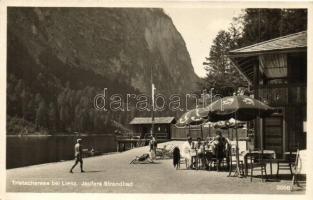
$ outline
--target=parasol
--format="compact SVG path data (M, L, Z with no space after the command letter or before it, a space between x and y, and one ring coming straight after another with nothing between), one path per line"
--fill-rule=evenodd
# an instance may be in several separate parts
M228 120L232 118L236 120L245 121L249 121L257 118L258 117L265 117L270 115L274 112L273 108L258 100L247 96L228 96L215 101L205 108L205 112L207 112L209 117L209 121L214 122L224 120ZM236 163L237 165L235 174L239 176L239 157L238 140L237 125L235 120L236 140Z
M209 113L210 121L214 122L224 120L228 120L232 118L236 120L245 121L249 121L255 119L257 116L262 117L269 116L274 110L273 108L258 100L247 96L229 96L218 100L212 103L204 109L203 113Z
M203 137L203 135L202 124L207 121L208 112L204 112L205 108L195 108L197 109L193 109L183 114L179 119L176 124L176 127L183 128L187 126L189 126L189 135L190 133L190 125L200 125L201 135L202 139Z
M180 127L184 127L188 125L198 125L203 123L207 121L206 117L207 119L208 112L204 112L205 108L198 108L190 110L182 115L178 120L176 124L176 126Z

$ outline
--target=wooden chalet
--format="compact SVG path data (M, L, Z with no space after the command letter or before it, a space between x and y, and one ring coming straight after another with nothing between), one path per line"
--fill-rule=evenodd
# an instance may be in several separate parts
M267 102L271 106L276 108L276 112L270 117L262 119L257 119L255 123L255 146L259 149L262 145L264 149L273 150L280 156L287 151L295 151L296 148L306 149L306 134L304 128L306 122L307 106L307 32L303 31L259 43L230 51L229 57L239 71L247 80L254 91L254 97L262 101Z
M171 137L171 125L176 123L176 121L174 117L155 117L154 120L154 132L157 140L169 140ZM140 138L146 138L150 137L152 124L152 118L150 117L136 117L132 120L131 120L129 124L132 125L134 134L136 136L140 136Z

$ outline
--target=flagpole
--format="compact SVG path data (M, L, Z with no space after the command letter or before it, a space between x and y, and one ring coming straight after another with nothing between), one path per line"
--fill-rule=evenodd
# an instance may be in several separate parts
M152 131L151 129L151 134L154 135L154 126L155 122L153 121L155 121L154 116L154 106L155 102L154 101L154 97L155 87L153 83L152 84L152 104L151 119L152 117L151 127Z
M155 124L154 120L155 122L154 117L154 99L155 101L154 97L155 87L153 81L154 83L153 78L153 67L151 64L151 85L152 89L151 87L152 91L151 96L152 102L151 109L152 107L151 114L151 135L154 136L154 122Z

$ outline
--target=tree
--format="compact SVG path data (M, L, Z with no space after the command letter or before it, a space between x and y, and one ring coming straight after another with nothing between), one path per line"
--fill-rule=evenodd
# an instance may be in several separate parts
M68 130L70 127L70 121L69 108L67 104L63 104L65 105L61 105L60 112L60 118L59 116L60 121L61 129L66 130Z
M241 20L243 24L243 31L241 40L243 41L241 45L244 46L250 45L255 43L290 34L302 31L307 29L307 9L245 9L245 14L241 16Z
M48 117L49 121L48 120L49 125L49 129L53 130L51 131L56 131L57 127L57 113L56 108L54 104L54 103L51 102L49 105Z
M227 32L223 30L218 33L211 47L209 55L204 63L207 74L202 84L200 84L201 89L206 89L215 88L215 93L218 93L224 96L232 94L237 87L242 87L247 85L247 83L235 68L227 56L228 52L234 49L253 44L274 38L302 31L307 29L307 9L245 9L243 14L234 18Z
M47 128L48 120L48 114L46 105L45 101L42 100L39 104L39 106L36 113L36 127L39 128Z
M27 119L25 120L28 120L32 122L34 122L36 117L36 105L35 100L31 98L29 102L28 101L27 110L27 114L25 118Z
M202 84L203 89L207 89L214 88L215 93L217 93L223 96L233 95L233 92L237 91L238 87L243 87L248 85L233 65L227 55L229 51L237 46L237 37L239 37L239 33L236 32L236 29L232 29L231 31L225 31L223 30L219 32L213 42L213 44L211 47L209 57L206 57L206 62L203 63L207 72L207 76L205 78L203 86Z
M14 92L16 96L16 101L18 102L22 102L20 103L16 103L14 106L16 110L15 109L15 114L18 116L23 117L23 103L22 103L23 101L22 96L24 89L25 84L23 80L21 79L19 79L14 89Z

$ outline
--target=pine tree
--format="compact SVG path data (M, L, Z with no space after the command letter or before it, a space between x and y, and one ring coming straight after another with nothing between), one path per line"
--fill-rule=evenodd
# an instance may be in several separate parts
M40 104L39 102L39 106L36 113L36 127L40 129L41 128L47 128L48 122L48 112L45 101L44 100L41 100Z
M234 18L232 23L227 31L222 30L217 35L211 47L209 55L203 64L208 74L200 85L201 89L206 89L215 88L215 93L219 93L223 96L230 95L239 87L243 87L248 86L246 82L241 76L230 61L227 55L229 51L235 49L285 35L305 30L307 29L307 9L245 9L243 14Z
M244 14L241 18L243 25L242 42L243 40L242 46L245 46L282 36L298 32L305 30L307 30L307 9L246 9Z
M238 87L243 87L247 85L247 84L244 80L240 75L231 62L228 56L228 52L237 45L234 37L238 37L236 31L237 30L227 31L221 30L217 35L213 42L213 44L211 47L209 57L206 57L206 62L203 63L207 72L204 83L203 88L207 89L214 88L214 92L219 94L223 96L233 95L232 94L237 91Z

